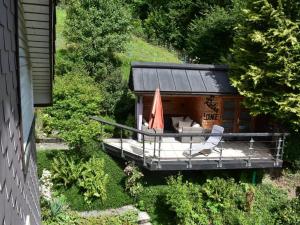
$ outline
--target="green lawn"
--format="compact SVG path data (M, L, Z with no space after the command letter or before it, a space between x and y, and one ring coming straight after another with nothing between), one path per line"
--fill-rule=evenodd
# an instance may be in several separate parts
M60 7L57 7L56 12L57 21L56 22L56 50L59 50L65 47L65 41L63 36L63 32L64 22L66 17L66 13L65 10Z
M136 37L133 36L129 42L130 43L127 43L125 52L117 54L122 63L121 69L123 77L127 80L129 75L131 62L135 61L148 62L166 62L181 63L180 59L178 58L176 53L169 50L165 48L153 45L140 38Z

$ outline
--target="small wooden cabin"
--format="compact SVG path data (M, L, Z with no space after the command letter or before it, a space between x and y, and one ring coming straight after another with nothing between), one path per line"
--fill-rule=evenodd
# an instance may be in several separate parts
M162 96L165 124L165 130L172 131L170 127L170 118L177 116L188 116L198 123L204 128L208 130L215 124L223 126L226 132L253 132L255 129L255 121L244 107L242 103L243 97L239 95L236 89L230 85L228 74L228 67L224 65L184 64L158 63L146 63L136 62L132 64L129 84L131 89L137 97L136 102L136 121L137 129L141 129L143 119L148 120L152 104L155 89L159 88Z
M139 63L132 63L129 85L136 96L136 128L129 127L124 125L110 122L102 118L92 118L103 124L113 126L118 130L120 135L112 138L104 138L103 143L103 148L110 153L135 162L150 170L192 170L225 169L270 168L281 167L283 160L285 133L279 133L269 132L267 120L263 120L251 117L242 104L243 97L239 95L236 89L231 86L228 75L228 67L223 65L207 65L156 63ZM164 130L158 129L149 129L146 123L149 119L154 95L156 88L160 88L164 114ZM221 125L226 129L222 134L211 131L213 125ZM200 152L201 146L214 143L214 147L207 147L207 155ZM124 131L128 131L133 134L129 137L123 137ZM212 142L212 137L220 137L217 142ZM192 152L199 153L192 156Z

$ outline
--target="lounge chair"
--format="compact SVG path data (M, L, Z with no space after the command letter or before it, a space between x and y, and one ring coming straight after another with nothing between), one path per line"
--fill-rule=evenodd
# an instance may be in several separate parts
M218 145L222 138L222 135L218 136L210 136L204 143L192 144L192 149L190 153L190 151L186 151L182 154L186 157L191 158L196 156L200 154L202 154L206 155L208 153L205 153L205 152L213 150ZM216 125L214 125L212 129L212 134L221 134L224 132L224 128L220 126Z

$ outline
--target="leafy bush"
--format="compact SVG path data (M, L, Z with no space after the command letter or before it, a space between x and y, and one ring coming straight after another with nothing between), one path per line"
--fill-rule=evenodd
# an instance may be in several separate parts
M211 180L207 180L203 185L199 185L183 181L182 176L176 178L172 177L168 180L169 187L166 193L166 201L172 211L176 213L177 224L240 224L244 225L261 224L297 224L300 219L300 214L295 213L299 208L299 199L295 200L288 200L286 193L269 185L263 185L254 186L242 183L235 183L233 179L226 180L219 178L215 178Z
M96 198L100 199L102 202L106 200L107 196L106 195L106 190L107 184L109 179L107 174L104 172L104 168L105 164L103 159L92 157L90 160L82 165L82 172L79 177L78 184L84 191L84 196L85 200L89 205L93 199Z
M295 170L300 170L300 147L299 149L300 142L299 137L300 133L298 132L299 133L293 132L295 133L291 133L291 135L287 137L286 142L285 140L284 157L285 162L289 163L290 164L289 166Z
M69 210L65 197L62 195L48 201L41 199L41 213L43 224L48 225L75 225L80 224L78 215L75 213Z
M129 192L130 195L136 199L138 198L140 194L143 190L143 186L141 182L140 181L141 179L144 175L139 171L138 167L135 166L134 162L129 162L125 168L124 171L127 176L125 183L125 190Z
M72 158L68 157L57 157L53 159L52 166L51 171L52 169L52 179L55 183L57 185L62 185L66 187L69 187L77 183L80 176L83 171L83 169L80 163L75 162Z
M101 111L101 103L103 98L101 94L100 87L96 84L95 84L93 79L89 77L83 72L78 71L76 72L72 72L65 75L56 77L56 82L54 88L53 99L54 97L54 103L52 107L45 110L43 116L44 129L51 133L54 130L60 131L58 135L68 142L71 147L79 149L83 144L88 142L93 139L97 139L100 134L100 124L91 120L88 116L100 115Z
M209 219L205 210L203 198L199 186L182 180L182 176L176 177L178 178L171 177L168 182L169 188L166 194L166 199L171 208L176 214L178 220L178 224L184 224L188 225L197 224L201 225L202 224L209 224Z
M283 210L279 210L279 213L277 223L279 225L293 225L300 224L300 218L299 214L300 210L300 199L298 196L298 199L295 199L291 200L289 204L287 204Z
M201 17L196 19L191 22L187 35L187 46L186 50L188 55L192 60L193 62L200 63L220 63L222 58L226 58L229 53L229 48L232 47L233 37L234 32L233 29L236 23L236 16L231 12L220 7L216 7L205 17Z
M65 37L68 43L71 47L69 53L73 55L71 58L76 59L75 63L79 62L83 64L84 68L90 76L95 77L99 82L110 76L110 72L114 70L115 60L115 53L122 51L129 35L131 18L129 9L125 6L121 0L96 0L92 1L86 0L70 0L66 6L66 18Z
M84 200L89 204L95 199L99 199L103 202L106 198L106 190L108 182L108 175L104 171L104 160L99 158L92 157L86 162L76 161L72 158L66 157L58 157L53 159L52 167L52 171L53 175L52 178L56 185L62 185L67 188L69 188L72 186L76 186L82 190L84 196Z

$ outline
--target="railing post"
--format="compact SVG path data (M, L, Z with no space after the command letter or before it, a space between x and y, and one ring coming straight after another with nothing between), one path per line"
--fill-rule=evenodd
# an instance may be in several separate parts
M123 128L121 128L120 135L121 149L121 157L124 158L123 142Z
M285 139L285 135L283 135L282 141L281 154L280 158L282 161L284 152Z
M253 150L254 148L253 147L254 141L253 137L251 137L249 147L249 152L248 156L247 167L251 167L251 155L253 154Z
M280 152L282 147L280 146L282 146L282 142L283 142L281 137L280 136L278 142L277 146L277 150L276 154L275 165L278 166L279 164Z
M101 129L100 134L101 132L101 139L103 139L103 124L104 123L100 122Z
M156 130L154 129L155 134L154 139L154 152L153 157L156 157Z
M159 136L159 143L158 156L158 168L161 168L160 160L161 154L161 136Z
M192 164L191 160L192 156L192 136L190 136L190 142L189 155L190 155L189 160L188 168L192 168Z
M144 139L145 135L143 133L142 137L143 141L143 166L146 166L146 162L145 153L145 137Z
M224 141L222 137L221 139L220 144L221 145L220 156L219 157L218 168L221 168L222 166L222 159L223 145Z

